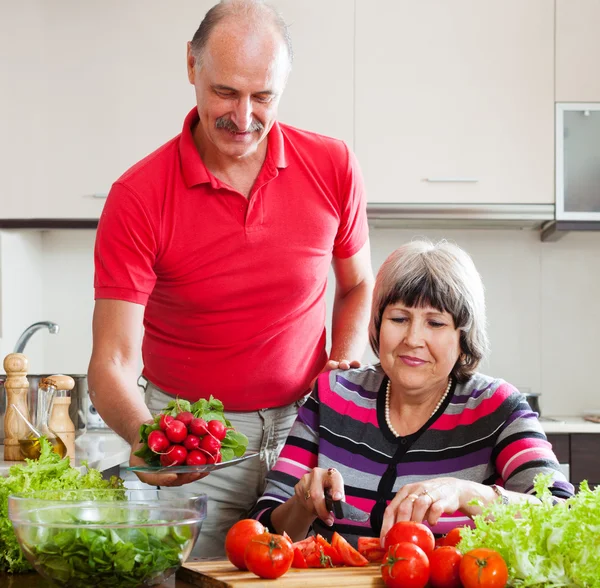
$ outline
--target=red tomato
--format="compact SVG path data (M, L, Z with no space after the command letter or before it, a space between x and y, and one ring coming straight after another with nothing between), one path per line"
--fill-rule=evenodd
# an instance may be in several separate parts
M461 553L454 546L442 546L429 555L430 573L430 583L433 588L459 588L462 586L459 574L459 570L462 557Z
M309 567L313 568L324 567L333 567L336 565L342 565L343 561L335 549L320 535L307 537L306 539L293 543L293 548L301 554L303 561L299 556L295 556L298 562L304 561L305 565L293 566L296 567Z
M429 577L429 562L427 556L423 550L412 542L401 542L390 547L381 566L383 582L390 588L424 588L427 584Z
M478 548L469 552L464 555L460 564L459 573L464 588L502 588L506 585L508 578L508 570L505 562L500 554L494 550L483 548Z
M294 547L294 552L292 564L292 567L297 568L308 568L306 560L302 552L298 547Z
M340 554L324 537L319 534L317 534L315 538L317 544L321 549L325 557L330 559L332 566L340 566L344 564L344 560L342 558Z
M265 528L259 521L252 519L244 519L234 524L228 532L225 541L225 548L226 554L230 562L241 570L247 570L244 560L244 556L246 547L251 538L258 534L265 532Z
M244 558L247 569L262 578L271 579L278 578L288 571L291 566L294 556L294 550L292 544L283 536L266 532L251 538L246 547Z
M456 527L446 534L443 541L443 545L455 547L462 539L461 534L461 527Z
M368 564L368 560L364 557L356 550L338 533L334 532L332 539L331 545L338 553L343 561L344 564L348 566L360 567Z
M382 562L386 553L385 549L381 547L381 542L379 537L358 537L358 552L370 562L375 563Z
M420 547L428 557L435 547L435 538L429 527L421 523L409 521L401 521L392 526L386 535L384 540L386 549L393 545L403 542L408 542L413 543Z

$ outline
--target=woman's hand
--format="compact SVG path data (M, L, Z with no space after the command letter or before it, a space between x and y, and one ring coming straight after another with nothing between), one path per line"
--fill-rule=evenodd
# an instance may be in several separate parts
M381 535L382 539L395 523L401 521L428 522L430 526L435 526L443 513L452 513L460 511L471 516L471 507L466 506L474 498L485 499L494 499L493 490L480 484L464 480L448 477L446 478L437 478L403 486L387 507L384 513Z
M315 517L319 518L330 527L334 521L332 513L328 511L325 502L325 490L328 489L333 500L340 500L344 499L344 483L341 474L334 468L330 468L326 470L322 468L313 468L311 472L304 475L295 486L295 493L296 503L300 505L305 511Z

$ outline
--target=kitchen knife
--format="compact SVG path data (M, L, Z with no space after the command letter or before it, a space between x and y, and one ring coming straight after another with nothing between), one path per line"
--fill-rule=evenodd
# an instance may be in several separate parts
M335 517L339 519L346 519L355 522L365 522L369 520L370 514L351 505L342 500L333 500L329 489L325 489L325 501L327 510L334 513Z

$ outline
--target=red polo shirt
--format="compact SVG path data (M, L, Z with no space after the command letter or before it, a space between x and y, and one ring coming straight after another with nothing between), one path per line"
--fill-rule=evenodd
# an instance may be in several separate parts
M269 133L266 159L248 199L215 178L204 165L193 142L192 128L199 119L195 108L186 118L182 133L128 170L112 187L98 226L95 251L95 299L119 299L145 305L143 346L144 376L164 391L193 401L211 394L223 401L227 410L252 410L289 404L302 396L327 359L325 347L325 289L332 255L342 258L352 256L365 244L368 233L364 187L356 161L344 142L276 123Z

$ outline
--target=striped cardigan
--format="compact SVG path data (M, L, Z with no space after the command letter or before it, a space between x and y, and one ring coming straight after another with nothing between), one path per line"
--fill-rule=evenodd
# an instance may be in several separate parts
M532 493L534 477L539 473L552 474L552 495L563 498L572 496L574 489L559 470L557 460L537 418L517 389L502 380L475 373L465 384L454 384L443 404L420 430L408 436L396 438L387 427L384 414L387 378L379 365L344 371L336 370L321 375L312 394L301 408L277 463L268 475L265 491L251 514L269 527L271 511L294 495L294 487L301 477L315 467L338 469L344 478L346 502L371 514L371 520L361 524L338 518L331 529L316 518L312 530L328 537L336 530L355 545L358 536L379 536L384 508L403 485L442 476L468 480L488 485L497 484L515 492ZM471 519L461 513L445 514L432 529L435 534L442 534L459 525L472 524Z

